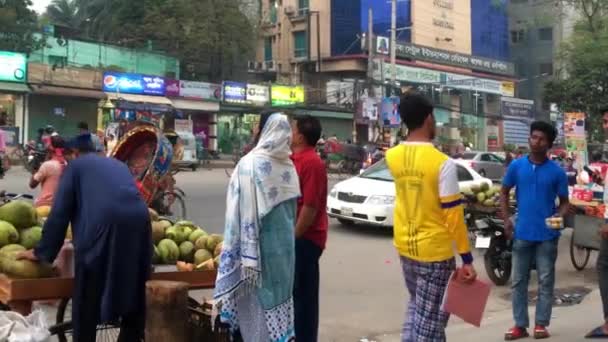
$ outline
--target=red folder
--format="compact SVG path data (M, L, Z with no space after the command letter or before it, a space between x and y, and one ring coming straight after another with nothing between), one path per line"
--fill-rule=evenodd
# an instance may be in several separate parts
M444 311L456 316L477 327L480 327L481 322L490 293L491 286L483 281L477 280L470 284L466 284L458 280L457 277L459 270L458 268L452 275L445 292L442 307Z

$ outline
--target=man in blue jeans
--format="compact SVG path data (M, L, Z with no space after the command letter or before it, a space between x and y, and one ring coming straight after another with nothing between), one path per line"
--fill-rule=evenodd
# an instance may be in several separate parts
M515 186L518 211L514 234L512 221L505 218L505 229L507 236L514 236L512 260L513 264L512 297L513 314L516 325L505 334L505 340L516 340L529 336L527 329L529 325L528 308L528 289L531 267L535 263L538 276L539 286L538 302L536 307L535 326L533 333L535 339L542 339L550 336L547 330L551 317L555 277L555 263L557 256L560 232L547 226L546 219L557 215L563 217L568 213L569 204L567 176L561 167L547 158L547 152L552 146L557 134L556 129L549 123L537 121L531 124L529 142L530 154L512 162L504 178L501 197L501 208L506 218L510 217L509 210L509 192ZM559 207L556 208L556 198L559 198Z

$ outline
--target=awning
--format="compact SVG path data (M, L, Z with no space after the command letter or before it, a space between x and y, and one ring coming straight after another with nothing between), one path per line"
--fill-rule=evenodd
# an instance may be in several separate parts
M25 93L30 92L30 90L26 83L3 82L0 82L0 91L5 91L14 92Z
M201 101L182 99L171 99L174 108L184 110L198 111L209 112L219 112L220 108L219 102L213 102Z
M108 99L113 100L120 100L139 103L162 104L172 106L173 103L168 98L159 96L152 96L140 95L116 93L106 93Z
M298 109L294 111L296 115L310 115L315 117L326 118L331 118L348 120L352 120L354 116L354 113L340 112L331 111L313 110Z
M100 99L105 98L105 93L97 90L76 88L62 87L55 86L37 85L32 86L33 93L38 94L45 95L60 96L81 97L85 98Z

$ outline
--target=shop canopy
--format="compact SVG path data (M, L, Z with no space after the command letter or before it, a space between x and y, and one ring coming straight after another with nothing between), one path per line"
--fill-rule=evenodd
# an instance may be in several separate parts
M34 93L43 95L60 96L66 96L88 98L96 99L100 99L105 98L105 94L102 92L97 90L89 89L74 88L53 86L39 85L33 85L32 88Z
M219 102L212 102L196 100L178 99L171 99L172 104L174 108L182 110L196 111L207 112L219 112L220 108Z
M137 103L145 103L154 104L167 105L171 106L173 105L172 101L165 97L157 96L136 95L132 94L112 93L105 93L109 100L119 100Z
M21 93L25 93L30 92L30 88L24 83L8 82L0 82L0 91L4 91Z

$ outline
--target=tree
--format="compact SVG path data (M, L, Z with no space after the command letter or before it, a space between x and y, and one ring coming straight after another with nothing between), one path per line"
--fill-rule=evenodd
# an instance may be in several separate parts
M32 5L31 0L5 0L0 3L0 50L4 50L24 53L28 54L39 49L45 45L45 41L44 37L35 35L38 31L37 14L28 7Z
M566 0L576 9L581 19L575 26L572 38L560 47L559 60L562 68L556 71L556 77L545 85L545 100L557 104L562 111L581 111L588 114L590 125L589 135L592 141L602 140L602 134L599 111L608 105L608 41L608 25L605 25L605 19L602 15L608 7L605 0Z

